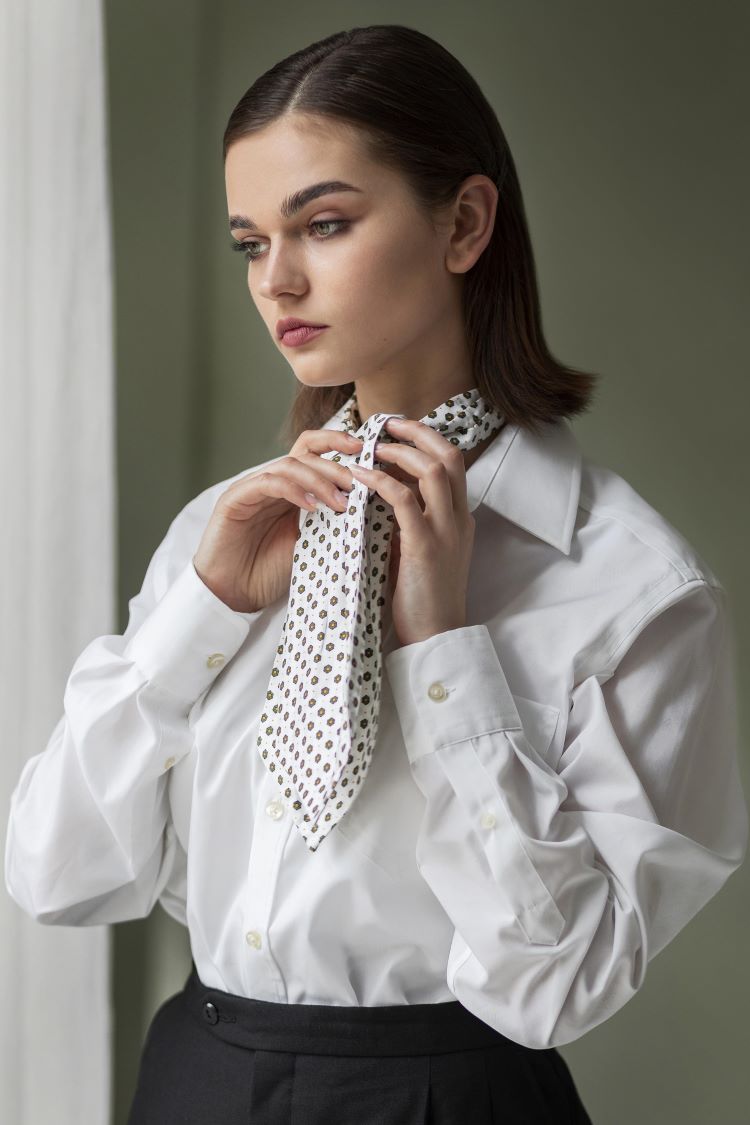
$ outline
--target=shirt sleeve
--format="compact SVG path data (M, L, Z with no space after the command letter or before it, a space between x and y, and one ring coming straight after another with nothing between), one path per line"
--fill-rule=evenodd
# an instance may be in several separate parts
M167 911L177 918L181 911L175 895L184 884L184 856L169 815L168 772L193 749L189 711L240 648L260 611L249 613L234 612L201 581L192 562L208 512L196 521L196 500L177 517L149 563L140 593L129 601L129 619L124 635L102 635L87 645L73 665L64 691L63 712L44 750L27 760L11 797L5 852L5 886L18 905L39 923L77 926L118 922L147 916L163 892Z
M692 578L653 609L620 644L609 668L580 680L571 691L562 752L555 768L532 746L485 624L458 628L393 651L385 659L414 779L427 800L417 842L417 866L456 927L447 967L447 985L461 1003L504 1035L531 1048L544 1049L574 1041L618 1011L643 985L647 965L709 901L746 857L749 816L738 771L738 739L733 647L723 588Z

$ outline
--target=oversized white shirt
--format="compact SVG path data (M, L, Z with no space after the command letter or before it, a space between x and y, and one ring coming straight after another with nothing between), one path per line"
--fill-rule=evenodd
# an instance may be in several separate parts
M725 591L704 560L620 475L583 457L572 429L563 419L536 435L508 424L466 472L469 505L476 522L465 626L399 648L389 619L384 622L382 695L377 741L365 785L352 808L313 854L293 826L283 791L256 751L258 727L288 597L250 614L233 611L202 583L191 561L220 493L233 481L274 461L256 465L201 492L178 513L149 563L140 592L130 600L126 632L94 638L75 661L65 689L63 713L44 750L27 761L11 798L5 853L6 888L22 909L42 924L102 925L147 916L156 902L188 928L193 960L204 984L252 998L283 1003L369 1006L458 1001L502 1034L534 1049L573 1041L617 1012L643 986L647 965L710 900L745 858L749 818L739 776L733 630Z

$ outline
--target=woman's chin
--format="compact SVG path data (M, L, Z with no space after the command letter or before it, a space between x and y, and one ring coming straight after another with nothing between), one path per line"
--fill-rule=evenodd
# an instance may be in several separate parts
M345 373L337 377L330 364L316 362L314 363L301 363L292 365L295 376L299 382L306 386L313 387L328 387L353 383L350 366Z

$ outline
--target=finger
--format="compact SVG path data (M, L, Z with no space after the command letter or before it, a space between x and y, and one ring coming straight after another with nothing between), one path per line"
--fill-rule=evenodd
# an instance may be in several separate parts
M401 532L417 542L426 529L422 511L417 500L408 485L399 482L382 470L372 470L352 465L351 470L356 479L387 501L392 507Z
M390 462L386 465L386 456L380 456L379 451L384 443L377 443L374 449L374 464L398 481L407 485L410 489L420 505L420 509L424 510L424 500L420 491L418 482L412 473L408 472L397 463L395 457L391 458ZM395 447L398 443L386 443L389 449Z
M295 443L289 455L329 477L335 485L348 494L354 482L346 467L340 463L339 457L342 452L352 456L360 452L364 444L361 438L344 431L336 429L303 430ZM327 495L311 490L325 500Z
M348 432L336 429L320 429L316 430L305 430L298 437L290 451L290 456L298 456L302 454L314 453L319 455L325 452L337 452L356 453L362 449L363 441Z
M394 463L418 479L420 491L424 499L427 514L436 516L441 522L456 513L465 515L468 510L465 466L462 451L441 437L437 453L424 452L417 448L401 443L376 443L374 452L378 460Z
M264 491L271 495L284 495L284 487L290 495L295 497L294 502L310 510L315 508L319 500L338 512L345 511L351 501L348 492L339 489L335 483L315 468L300 460L290 456L280 460L260 475Z
M341 489L348 493L352 488L354 482L349 467L335 460L313 453L297 454L296 459L301 463L324 475Z
M311 493L305 491L304 485L289 479L282 474L266 471L261 473L253 473L230 486L220 497L220 502L231 518L245 519L257 509L259 499L270 498L291 504L304 510L316 509L319 500Z

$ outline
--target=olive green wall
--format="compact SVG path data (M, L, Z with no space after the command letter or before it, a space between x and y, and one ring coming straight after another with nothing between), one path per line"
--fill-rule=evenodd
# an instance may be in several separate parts
M748 7L736 3L620 2L333 3L268 6L231 0L108 0L107 18L116 281L119 435L121 628L150 556L180 507L204 487L281 452L277 432L294 387L294 374L271 343L247 293L244 260L229 253L220 145L227 115L254 77L294 49L341 28L377 22L404 22L436 37L470 68L497 111L517 161L537 258L547 339L558 358L604 375L593 412L573 424L586 454L613 467L687 535L724 582L734 602L741 688L747 685L748 596L743 588L748 550L746 420L750 402L744 333L748 302L745 203L750 194L746 132ZM748 873L744 868L650 967L645 989L603 1026L562 1050L596 1125L739 1125L750 1099L746 1057ZM149 918L114 926L113 994L116 1006L116 1125L125 1121L144 1035L157 1005L181 986L191 964L187 933L158 907Z

